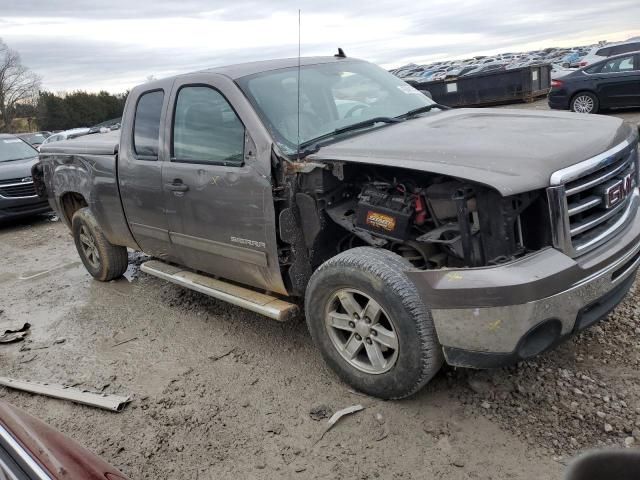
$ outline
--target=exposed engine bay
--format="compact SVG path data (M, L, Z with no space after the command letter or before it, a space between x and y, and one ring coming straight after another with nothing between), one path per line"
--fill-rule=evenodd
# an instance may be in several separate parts
M476 267L506 262L551 244L546 197L541 191L504 197L493 189L450 177L405 171L396 168L376 167L363 168L362 165L333 164L298 175L295 198L300 217L299 221L307 248L307 257L312 269L328 258L342 251L356 246L369 245L389 249L408 259L418 268L428 269L448 267Z

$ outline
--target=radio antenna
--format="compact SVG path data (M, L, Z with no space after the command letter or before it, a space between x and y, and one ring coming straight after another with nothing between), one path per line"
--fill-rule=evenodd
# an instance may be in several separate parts
M301 11L299 8L298 13L298 51L297 74L297 161L301 160L300 159L300 107L301 85L300 86L301 78Z

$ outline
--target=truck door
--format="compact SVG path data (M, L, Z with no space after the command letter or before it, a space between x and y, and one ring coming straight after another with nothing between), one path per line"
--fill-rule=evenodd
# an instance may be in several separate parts
M278 264L275 234L275 221L270 176L270 144L252 137L253 132L246 126L257 118L235 84L229 79L220 75L202 73L181 77L174 84L169 105L165 147L169 153L169 161L163 162L163 186L170 241L182 264L220 277L272 291L285 293Z
M131 92L126 107L122 126L120 148L118 155L118 179L123 208L130 228L135 239L144 252L165 259L174 260L169 239L167 218L164 211L164 202L162 184L162 164L160 156L160 149L162 129L172 81L162 80L138 87Z

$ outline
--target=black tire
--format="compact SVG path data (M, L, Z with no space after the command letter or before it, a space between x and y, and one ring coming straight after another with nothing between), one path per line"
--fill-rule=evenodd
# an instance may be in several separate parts
M84 265L88 271L95 279L105 282L121 277L128 267L128 255L126 247L113 245L107 240L94 217L89 208L85 207L80 209L75 212L72 218L72 233L77 250ZM91 253L86 252L91 249L83 241L89 236L97 254L94 258Z
M418 391L436 374L443 364L443 356L430 313L420 298L415 287L404 273L413 266L408 261L389 251L368 247L359 247L344 252L332 258L319 267L310 280L306 293L305 301L306 319L312 338L329 366L347 383L362 392L384 399L397 399L406 397ZM343 289L353 289L364 293L379 304L392 321L397 338L398 347L395 363L387 372L371 374L360 370L347 361L335 346L325 322L325 315L337 293Z
M590 92L585 91L576 93L572 98L570 105L570 110L577 113L594 114L598 113L600 108L599 104L599 100L597 96ZM587 110L579 105L588 105L590 100L592 107L588 110Z

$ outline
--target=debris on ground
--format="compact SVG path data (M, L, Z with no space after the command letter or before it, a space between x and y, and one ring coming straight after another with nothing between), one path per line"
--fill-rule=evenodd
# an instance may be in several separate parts
M219 360L235 352L236 348L237 347L234 347L225 352L217 355L212 355L208 357L210 360L215 361Z
M123 272L123 277L130 283L137 279L140 273L140 265L151 258L145 254L141 252L129 252L128 257L128 267L124 273Z
M0 343L11 343L23 340L27 335L31 325L28 323L24 323L22 327L14 329L9 329L5 330L3 334L0 337Z
M131 400L130 396L122 396L86 391L63 385L36 382L14 379L6 377L0 377L0 384L9 388L66 400L118 412L122 411Z
M24 356L20 361L19 359L18 363L23 364L28 363L36 359L38 355L34 353L35 354Z
M310 409L309 414L310 418L315 421L319 421L323 419L328 418L331 414L331 408L326 405L322 404L313 407Z
M323 439L327 432L331 430L340 419L347 415L349 415L364 409L362 405L359 404L348 407L342 409L335 412L327 422L327 426L321 435L316 441L314 445L321 441Z
M130 342L138 339L138 337L136 336L116 343L111 347L116 347Z
M388 426L382 414L378 412L374 417L378 426L379 433L375 436L374 441L381 441L388 437L389 433Z
M340 410L334 413L328 422L328 426L327 431L333 427L341 418L347 415L363 410L365 408L359 404L358 405L354 405Z

